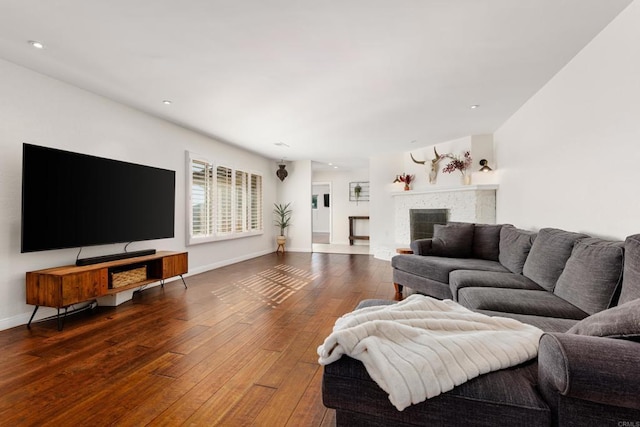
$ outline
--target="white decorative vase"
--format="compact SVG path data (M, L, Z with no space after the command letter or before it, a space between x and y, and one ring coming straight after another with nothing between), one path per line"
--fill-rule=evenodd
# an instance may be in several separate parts
M465 185L470 185L472 180L471 179L471 175L463 175L462 180L462 184Z

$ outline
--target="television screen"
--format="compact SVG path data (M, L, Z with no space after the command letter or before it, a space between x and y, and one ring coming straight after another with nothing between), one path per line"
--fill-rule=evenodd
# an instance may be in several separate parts
M175 205L175 175L174 171L27 144L23 144L22 204L22 227L21 252L27 252L174 237Z

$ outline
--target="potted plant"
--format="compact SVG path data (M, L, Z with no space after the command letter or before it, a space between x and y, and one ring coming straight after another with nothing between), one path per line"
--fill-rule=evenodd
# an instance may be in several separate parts
M415 177L415 175L403 173L402 175L397 175L394 181L394 183L400 182L404 183L404 191L408 191L411 189L410 185L413 181Z
M469 151L465 151L462 157L451 154L444 156L452 160L448 163L443 170L444 173L451 173L457 170L462 174L463 185L469 185L471 181L471 176L467 174L467 169L469 169L472 163L472 159Z
M277 238L278 247L277 252L281 247L284 254L284 248L286 241L285 233L285 229L291 225L291 217L292 211L290 208L290 203L284 204L280 204L274 203L274 208L273 212L275 217L274 221L274 225L280 228L280 234Z

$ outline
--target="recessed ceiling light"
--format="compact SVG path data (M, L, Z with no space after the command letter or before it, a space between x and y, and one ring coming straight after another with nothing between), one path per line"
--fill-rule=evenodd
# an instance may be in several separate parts
M328 163L329 166L332 166L334 164L332 163Z
M337 169L339 167L337 166L333 166L334 169Z
M27 42L33 47L39 49L44 49L44 47L45 47L43 43L38 41L32 40L31 40Z
M166 105L171 105L172 103L172 101L168 100L163 100L162 103Z
M479 108L480 105L476 104L470 106L471 109L475 109Z

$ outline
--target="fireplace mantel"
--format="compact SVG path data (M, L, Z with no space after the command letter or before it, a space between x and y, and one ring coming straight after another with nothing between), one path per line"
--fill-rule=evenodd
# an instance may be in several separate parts
M405 196L411 196L424 194L441 193L447 193L463 191L475 191L498 190L498 184L484 184L482 185L472 185L453 187L436 187L428 189L422 190L416 190L402 191L392 192L391 195L392 197Z

